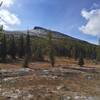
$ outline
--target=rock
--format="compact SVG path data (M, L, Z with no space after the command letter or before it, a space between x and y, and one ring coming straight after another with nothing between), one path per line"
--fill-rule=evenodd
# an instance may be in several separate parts
M61 85L56 87L57 89L58 90L62 89L64 86L65 85Z
M66 100L71 100L71 97L69 96L65 97L68 99Z

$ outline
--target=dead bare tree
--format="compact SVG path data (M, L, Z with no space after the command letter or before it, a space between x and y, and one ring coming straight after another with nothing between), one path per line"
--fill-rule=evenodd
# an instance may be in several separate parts
M3 1L1 1L0 6L1 7L3 3Z
M1 20L6 23L6 22L0 15L0 20ZM3 4L3 1L0 2L0 8Z

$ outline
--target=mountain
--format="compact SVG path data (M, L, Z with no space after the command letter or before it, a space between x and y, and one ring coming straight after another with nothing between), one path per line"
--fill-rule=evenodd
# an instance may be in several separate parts
M81 40L67 35L59 32L50 30L45 28L36 26L37 27L35 27L32 29L28 30L28 31L32 38L33 37L44 37L44 39L47 35L49 31L50 32L53 34L53 38L60 39L65 39L72 42L72 41L75 42L79 42L85 44L95 45L90 43L89 43L86 41ZM17 37L21 36L19 35L22 34L26 35L27 34L27 30L23 30L25 31L5 31L6 34L10 36L11 35L13 34Z
M64 34L59 32L53 31L50 30L45 28L39 27L35 27L32 29L28 30L29 34L32 36L44 37L48 35L47 34L48 32L52 32L53 33L53 37L56 38L65 38L63 37L67 36L67 35ZM11 34L18 35L23 34L27 34L27 30L23 31L6 31L6 34L11 35ZM70 36L68 36L68 37L69 37Z

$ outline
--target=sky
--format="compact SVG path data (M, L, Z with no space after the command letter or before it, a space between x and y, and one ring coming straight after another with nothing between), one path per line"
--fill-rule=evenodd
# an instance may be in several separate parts
M0 25L3 25L5 30L22 30L31 29L35 27L33 26L38 26L53 30L61 32L71 36L77 38L90 42L96 44L98 43L98 39L100 36L100 0L4 0L0 0L1 2L3 1L3 3L0 9L0 17L1 17L0 21Z

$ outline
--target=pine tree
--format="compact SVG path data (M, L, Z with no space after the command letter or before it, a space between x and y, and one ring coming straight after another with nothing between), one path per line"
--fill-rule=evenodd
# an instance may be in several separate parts
M49 48L48 51L49 49L48 53L49 51L49 56L50 62L52 66L53 68L55 64L55 52L53 44L53 42L52 38L53 40L52 33L48 33L48 44Z
M29 58L27 54L24 56L23 68L28 68L29 60Z
M100 46L97 46L96 51L96 59L99 63L100 61Z
M25 55L25 50L24 39L23 34L20 36L18 48L19 49L18 52L19 58L23 58Z
M81 54L79 59L78 66L79 64L81 68L84 64L84 60L82 55Z
M28 67L29 61L30 60L32 55L31 48L31 42L30 38L29 31L27 33L25 46L25 55L24 60L23 67L26 68Z
M6 41L6 37L4 33L3 36L1 40L0 55L1 59L2 62L6 62L7 50Z
M3 25L1 25L0 28L0 43L1 41L4 33L3 26Z
M44 46L45 44L44 39L38 38L39 39L34 39L32 45L33 49L32 47L33 55L33 60L36 61L44 61L44 51L45 47Z
M12 35L10 40L9 51L9 55L13 58L11 59L16 59L17 48L16 45L14 35Z
M44 59L43 55L43 51L41 47L41 46L37 47L36 47L34 51L34 60L39 61L43 61Z
M26 53L29 57L30 59L32 55L30 54L32 54L31 47L31 42L29 32L27 32L26 40L25 51L25 55Z
M55 49L51 48L49 54L50 64L51 62L52 67L54 67L55 63L54 50Z

